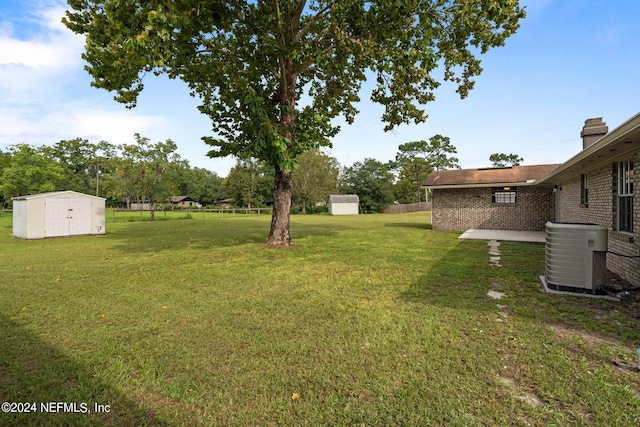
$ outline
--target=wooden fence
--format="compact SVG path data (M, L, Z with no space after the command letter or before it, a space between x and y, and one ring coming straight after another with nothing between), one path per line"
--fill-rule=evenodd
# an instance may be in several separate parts
M422 203L402 204L397 204L388 206L383 212L386 213L398 214L399 213L407 213L423 211L431 211L431 202L420 202Z
M155 210L155 215L160 218L166 218L168 213L173 214L177 214L181 213L195 215L200 213L204 219L206 213L217 213L218 215L227 214L243 214L247 215L252 214L270 214L272 209L271 207L250 208L202 208L189 207L191 208L179 209L159 209ZM111 209L112 222L116 222L116 214L127 213L131 215L135 214L138 215L149 214L150 210L132 209L115 209Z

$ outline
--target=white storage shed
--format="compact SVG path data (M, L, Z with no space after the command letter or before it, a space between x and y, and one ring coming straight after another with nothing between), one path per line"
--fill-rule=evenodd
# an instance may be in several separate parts
M13 197L13 237L25 239L38 239L50 237L97 234L105 234L105 199L103 198L71 191L61 191L23 196Z
M328 201L328 209L330 214L335 215L359 215L359 197L356 195L330 195Z

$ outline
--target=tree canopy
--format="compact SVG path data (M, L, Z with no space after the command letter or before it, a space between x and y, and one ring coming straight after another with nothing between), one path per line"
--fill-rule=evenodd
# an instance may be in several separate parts
M164 142L152 143L149 139L135 133L136 143L129 145L125 144L118 146L122 153L122 157L117 163L116 173L117 180L122 186L120 190L121 196L127 200L134 199L149 203L152 220L154 217L154 207L157 202L166 202L173 193L172 185L178 173L184 168L179 155L176 153L177 145L169 139Z
M293 200L300 204L303 213L306 213L306 208L322 202L326 202L329 195L335 193L337 189L339 170L339 165L336 159L316 149L313 149L301 154L298 158L298 165L293 178L292 189Z
M428 158L430 152L426 141L423 140L419 141L415 141L402 144L398 147L398 151L395 162L399 170L399 180L410 180L414 190L414 195L417 202L421 202L421 185L433 168Z
M292 171L298 155L310 149L330 145L330 139L340 130L330 121L341 114L349 124L353 122L362 84L369 77L377 83L369 99L384 106L383 121L388 131L403 123L421 123L427 118L423 105L435 99L434 91L442 83L433 75L438 66L443 68L442 80L455 82L459 95L465 98L482 69L478 55L503 44L517 29L525 13L517 0L383 0L367 1L345 0L234 0L169 2L164 0L67 0L71 8L64 21L72 31L87 36L84 57L94 86L116 92L115 99L133 108L143 87L143 77L149 73L163 74L186 81L193 95L201 99L200 111L211 118L215 135L203 138L212 147L209 156L233 155L245 159L251 157L271 163L275 172L273 219L268 244L274 246L291 244L289 225Z
M493 167L518 166L520 165L523 160L523 158L515 154L495 153L488 158L492 163Z
M390 170L392 166L388 163L383 163L375 159L367 158L362 162L356 162L351 166L343 169L341 179L341 186L342 193L349 194L355 194L359 195L361 213L373 213L380 212L394 201L393 182L393 175Z
M454 168L460 168L458 163L459 159L451 155L457 153L457 149L451 143L449 138L438 134L431 137L428 142L424 146L423 148L430 165L433 169L438 170Z
M47 153L48 147L33 147L26 144L10 145L8 153L2 157L8 160L6 166L0 169L0 192L5 200L9 200L14 196L56 191L66 182L68 176L65 172L65 168Z
M266 201L270 199L271 186L272 182L268 175L270 171L265 163L253 160L241 160L232 168L223 183L227 190L227 195L233 199L233 205L239 207L246 206L250 208L264 206Z

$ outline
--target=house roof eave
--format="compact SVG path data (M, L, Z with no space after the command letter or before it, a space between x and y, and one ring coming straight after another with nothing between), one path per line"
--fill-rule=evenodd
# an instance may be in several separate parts
M538 184L557 185L568 179L605 164L607 164L627 156L631 153L640 149L640 112L601 138L590 146L581 151L568 160L555 170L538 180Z
M530 180L525 182L521 181L515 182L501 182L489 183L467 184L460 184L438 185L422 185L421 187L424 189L455 189L478 188L508 187L514 187L535 186L537 182L536 180Z

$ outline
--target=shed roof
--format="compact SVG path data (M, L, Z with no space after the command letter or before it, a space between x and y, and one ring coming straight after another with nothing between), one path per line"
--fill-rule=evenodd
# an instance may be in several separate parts
M330 195L329 198L329 202L332 203L359 203L359 197L356 195Z
M178 203L182 201L195 201L194 199L188 196L172 196L171 199L171 203Z
M430 174L423 185L425 188L456 188L479 187L497 186L506 185L534 185L536 181L550 173L559 167L559 164L547 164L545 165L517 166L490 168L445 170L436 171Z
M62 195L76 196L92 198L106 200L105 198L100 197L68 190L66 191L62 191L42 193L35 194L22 196L17 196L12 198L13 201L20 200L27 200Z

